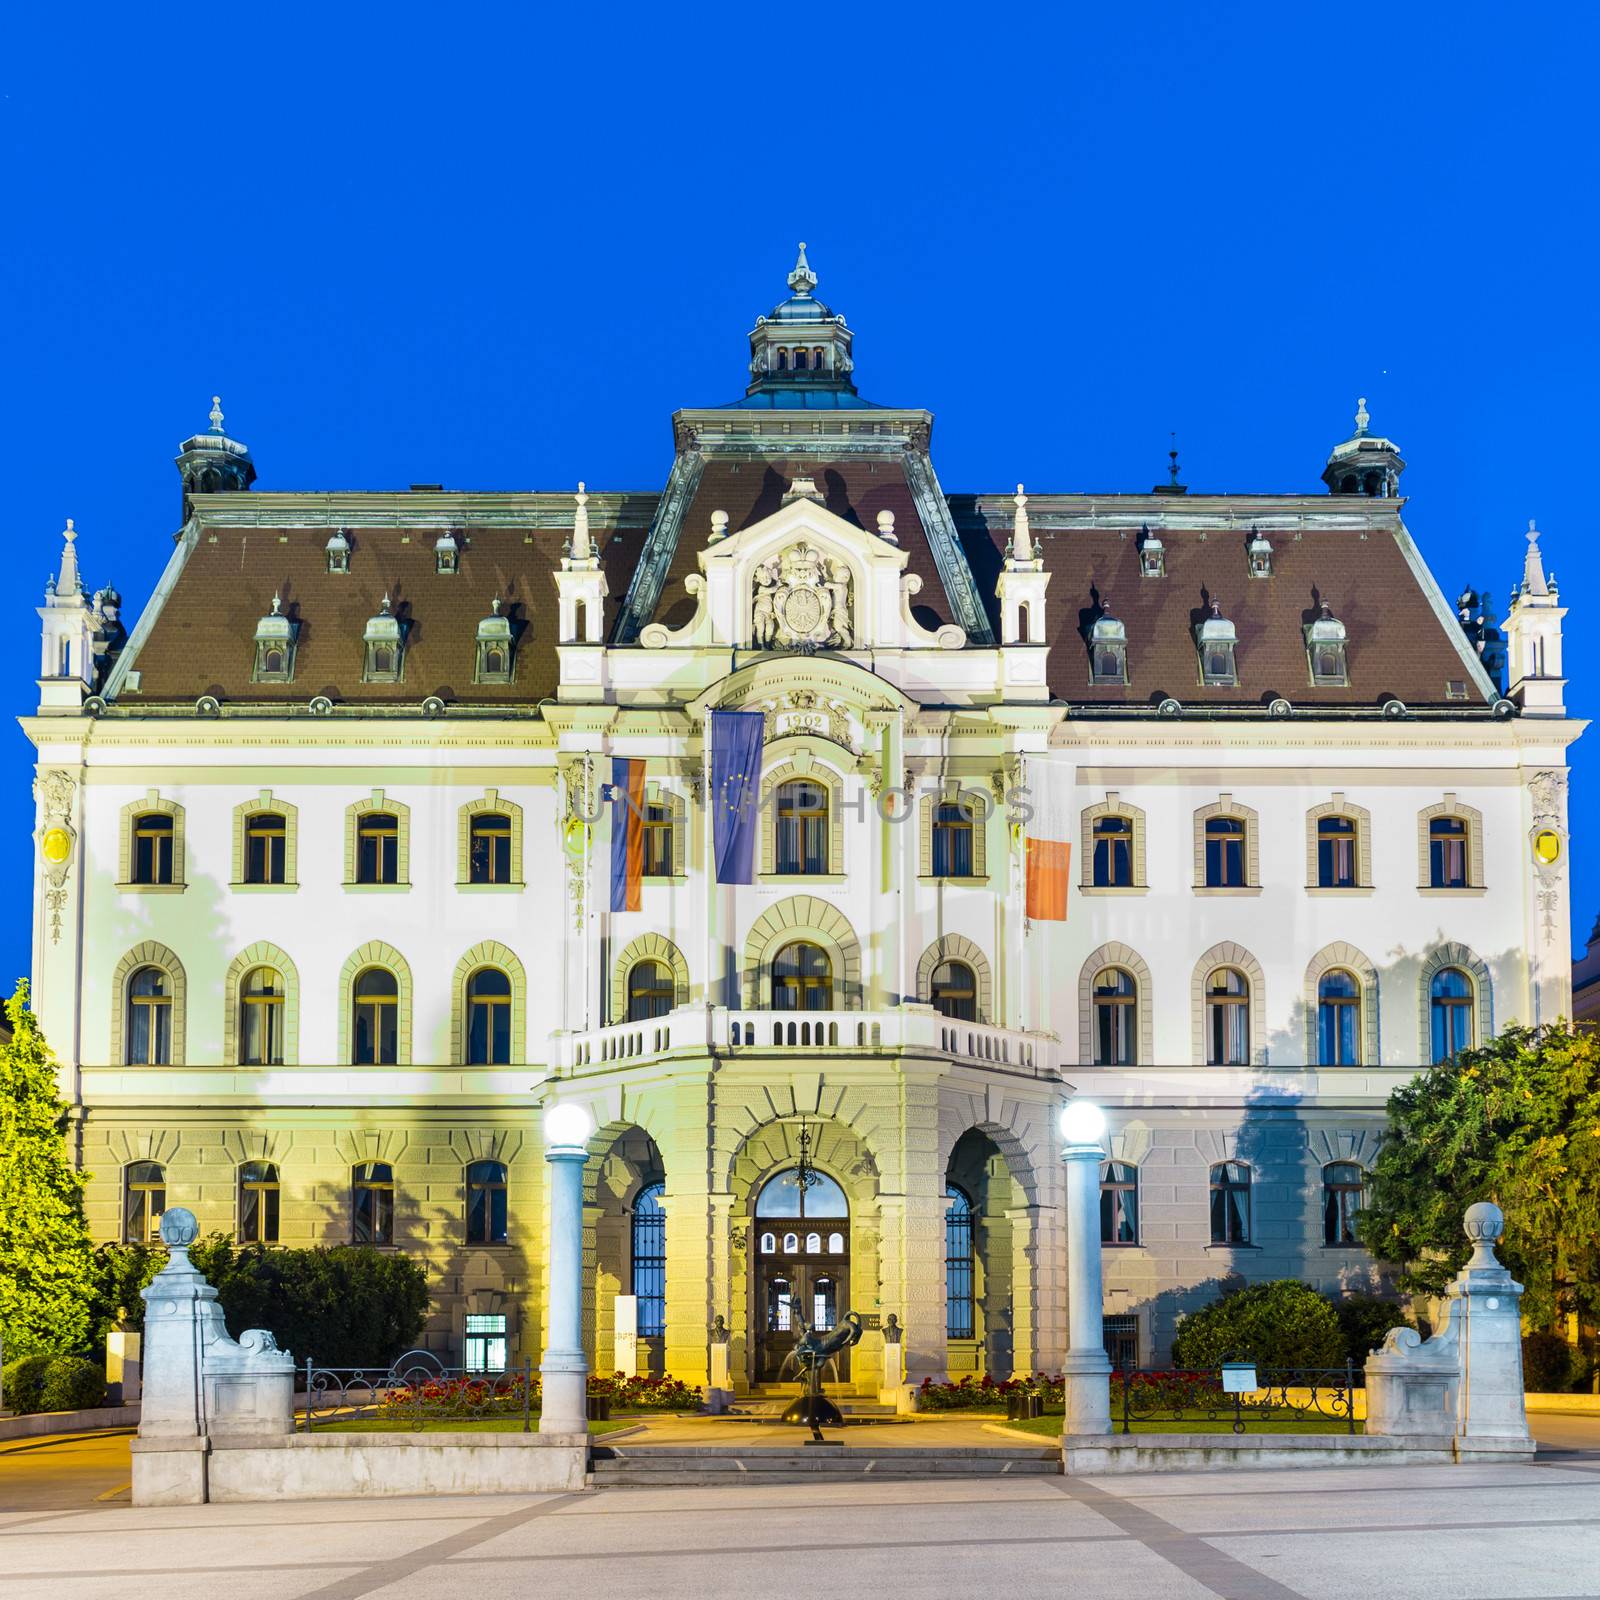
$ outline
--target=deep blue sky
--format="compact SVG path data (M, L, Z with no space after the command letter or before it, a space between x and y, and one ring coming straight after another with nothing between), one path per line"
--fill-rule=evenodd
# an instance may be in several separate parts
M945 488L1144 489L1160 479L1171 429L1195 489L1311 490L1360 393L1408 457L1406 518L1448 593L1488 584L1502 610L1534 515L1568 604L1569 705L1584 714L1600 703L1600 579L1588 544L1596 443L1594 12L1581 7L1064 7L1034 24L995 9L704 6L434 9L411 21L400 8L78 8L12 7L0 31L0 502L13 582L0 653L11 708L33 707L39 591L72 515L90 583L116 582L135 617L169 551L178 502L173 453L222 394L230 431L253 447L262 489L391 488L426 481L471 488L659 487L670 463L669 411L738 394L751 318L780 298L797 237L809 240L822 296L851 319L863 393L936 412L935 459ZM0 860L0 974L26 970L32 873L29 745L0 730L0 811L15 844ZM1575 754L1575 939L1600 911L1600 872L1583 827L1600 780L1600 732Z

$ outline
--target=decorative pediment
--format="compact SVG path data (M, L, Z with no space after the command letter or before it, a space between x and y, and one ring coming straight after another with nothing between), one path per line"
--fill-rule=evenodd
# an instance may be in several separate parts
M653 623L640 633L644 648L757 649L786 653L859 652L888 649L962 648L967 636L958 626L926 630L910 616L911 597L921 588L917 576L907 573L908 552L881 535L871 534L834 514L809 496L799 495L765 519L729 536L723 533L726 517L713 516L711 542L697 554L700 571L684 581L699 603L694 617L680 630Z

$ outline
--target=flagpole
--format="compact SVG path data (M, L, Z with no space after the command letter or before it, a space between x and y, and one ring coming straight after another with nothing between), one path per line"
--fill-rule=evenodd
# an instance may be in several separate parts
M709 1011L714 999L714 937L713 918L716 881L714 850L714 811L712 735L713 723L712 709L707 705L704 715L703 740L704 861L705 898L704 905L705 939L703 991L705 1004Z
M1018 861L1022 889L1018 897L1019 915L1018 938L1019 961L1018 1020L1020 1031L1026 1032L1028 1023L1027 1000L1028 957L1027 945L1029 924L1026 902L1027 888L1027 823L1021 825L1020 851ZM1028 793L1028 758L1024 752L1019 759L1019 787L1025 797Z
M585 1032L593 1028L591 999L592 965L593 894L591 864L591 842L595 823L590 819L592 756L587 752L584 757L583 776L584 850L583 864L584 882L584 940L583 1011Z

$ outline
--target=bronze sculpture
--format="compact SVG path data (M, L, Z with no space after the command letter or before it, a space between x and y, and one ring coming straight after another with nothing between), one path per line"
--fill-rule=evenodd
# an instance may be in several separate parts
M789 1358L795 1362L801 1373L802 1392L783 1412L782 1421L809 1427L812 1433L811 1443L822 1443L821 1426L843 1426L843 1416L836 1404L821 1392L821 1369L842 1351L853 1347L862 1337L863 1327L861 1317L852 1311L845 1314L832 1329L816 1330L797 1315L801 1336Z

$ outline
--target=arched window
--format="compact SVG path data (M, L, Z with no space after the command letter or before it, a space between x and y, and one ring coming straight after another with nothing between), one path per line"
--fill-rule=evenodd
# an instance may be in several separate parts
M141 885L172 884L174 880L174 820L172 816L158 813L143 813L134 818L132 844L132 881Z
M287 821L281 813L269 811L251 813L244 823L244 882L256 884L283 884L286 880Z
M385 968L369 967L358 974L352 987L352 1020L353 1060L355 1064L396 1064L398 1057L398 983L395 974Z
M154 1243L159 1241L159 1223L166 1206L165 1172L162 1164L150 1161L135 1161L125 1169L124 1217L123 1240L127 1243Z
M1247 884L1246 861L1246 824L1242 819L1222 816L1211 816L1206 819L1204 835L1206 879L1206 887L1239 887Z
M1319 1064L1325 1066L1344 1066L1359 1065L1361 1061L1361 986L1355 975L1342 969L1335 969L1324 974L1318 982L1318 1022Z
M947 1338L969 1340L975 1337L973 1221L971 1198L957 1185L946 1183L947 1206L946 1219Z
M930 984L930 999L936 1010L942 1015L955 1020L977 1021L977 994L975 973L967 963L956 961L947 961L938 965L933 972Z
M278 1169L274 1163L259 1161L244 1163L239 1169L238 1241L247 1244L275 1244L279 1241L280 1221L280 1186Z
M783 947L774 959L772 967L772 1005L775 1010L806 1011L823 1011L833 1009L833 984L829 957L821 947L807 942L795 942Z
M388 1163L370 1162L356 1165L352 1171L351 1207L352 1211L352 1242L356 1244L387 1246L393 1244L395 1187L392 1168Z
M775 1235L770 1232L764 1232L760 1235L759 1250L761 1254L769 1254L774 1252L776 1247Z
M498 968L484 967L473 973L468 981L466 995L467 1017L467 1064L507 1064L512 1060L511 1039L512 987L509 976Z
M240 984L239 1050L240 1064L258 1066L283 1064L285 984L282 975L272 967L253 968Z
M798 1251L798 1236L793 1232L786 1232L783 1237L783 1250L787 1253L794 1253Z
M1348 816L1328 815L1317 819L1318 885L1324 888L1351 888L1358 884L1357 845L1357 823Z
M627 1020L632 1021L647 1020L665 1015L673 1009L675 1001L675 988L672 973L664 963L652 960L640 960L630 967L627 978Z
M361 814L357 821L356 882L370 884L394 884L398 881L399 822L395 815L384 811Z
M776 361L777 370L782 371L788 370L788 351L783 348L779 348L777 352Z
M775 872L780 874L812 875L829 873L829 799L827 790L820 782L803 779L787 781L779 786L777 793Z
M1359 1243L1356 1232L1356 1218L1362 1207L1365 1174L1356 1163L1338 1162L1323 1167L1323 1218L1324 1244L1330 1246L1354 1246Z
M843 1191L834 1179L814 1169L808 1174L809 1184L802 1190L797 1169L787 1169L768 1180L758 1194L755 1211L757 1216L765 1218L807 1217L821 1219L848 1217L848 1205ZM790 1250L797 1248L794 1234L786 1235L784 1248Z
M1465 819L1454 816L1437 816L1429 820L1429 836L1430 886L1434 888L1465 888L1468 884L1468 859L1469 825Z
M135 971L128 983L126 1030L126 1058L128 1064L147 1065L165 1065L171 1062L171 1019L172 985L167 973L158 967L146 966Z
M1248 979L1235 968L1218 968L1207 979L1205 992L1208 1065L1247 1065L1250 1058L1250 995Z
M1130 887L1133 883L1133 824L1130 817L1106 814L1094 819L1092 831L1093 855L1093 886L1098 887Z
M973 836L974 832L972 809L966 801L941 801L934 808L931 824L932 876L968 878L974 874Z
M469 881L474 884L507 883L512 881L512 827L510 817L502 813L473 813L469 830Z
M1139 1243L1138 1215L1138 1169L1133 1163L1108 1160L1102 1171L1100 1195L1101 1240L1104 1245L1129 1246Z
M828 1252L832 1254L842 1254L845 1247L843 1234L836 1231L828 1234L827 1247Z
M1249 1244L1251 1237L1251 1169L1246 1164L1229 1161L1212 1166L1210 1172L1211 1243L1233 1245Z
M1093 989L1095 1044L1095 1064L1103 1066L1131 1066L1137 1063L1137 986L1131 974L1120 968L1104 969L1096 978Z
M822 1253L822 1236L816 1232L806 1234L804 1247L807 1253Z
M642 1337L658 1338L664 1336L666 1269L664 1183L659 1181L643 1187L635 1198L632 1215L631 1267L631 1293L637 1297L637 1334Z
M466 1165L466 1180L467 1218L466 1237L469 1244L489 1245L506 1243L508 1236L508 1209L507 1168L503 1163L493 1160L480 1160Z
M1446 967L1433 975L1430 985L1432 1056L1435 1064L1447 1061L1460 1051L1471 1048L1474 1043L1473 1007L1475 998L1472 978L1459 967Z

